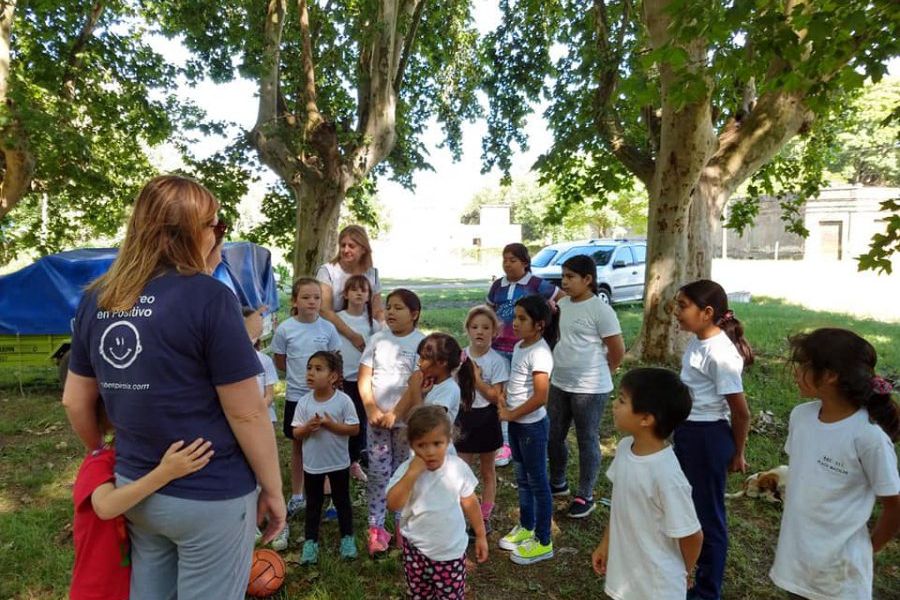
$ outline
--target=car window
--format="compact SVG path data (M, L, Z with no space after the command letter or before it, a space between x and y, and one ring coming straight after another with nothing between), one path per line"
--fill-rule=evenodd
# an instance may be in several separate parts
M646 246L642 245L635 245L631 247L634 256L635 263L640 264L644 264L646 261Z
M618 249L616 253L614 261L616 262L623 261L625 266L629 266L634 264L634 261L631 250L628 246L623 246Z
M570 249L563 253L555 262L555 264L561 264L573 256L583 255L591 256L597 265L604 265L609 261L609 257L614 249L614 246L577 246Z
M531 267L544 267L550 264L553 258L557 255L558 251L550 248L543 248L531 259Z

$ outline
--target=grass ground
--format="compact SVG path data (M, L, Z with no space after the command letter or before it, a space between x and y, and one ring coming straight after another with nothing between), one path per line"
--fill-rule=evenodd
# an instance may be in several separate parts
M65 419L53 368L25 373L0 373L0 600L53 599L65 597L72 558L71 521L71 486L82 452ZM755 419L747 454L752 470L763 470L786 462L782 451L789 412L799 399L784 363L787 335L825 325L848 327L865 336L877 349L883 374L900 375L900 325L853 319L844 315L816 312L764 298L752 304L735 307L758 354L758 363L745 372L745 387ZM590 553L599 539L609 515L602 506L588 518L577 522L564 518L565 502L556 503L556 559L531 567L516 567L496 545L496 539L516 522L516 498L511 467L499 469L500 486L489 562L478 567L470 578L470 598L519 598L527 594L545 598L603 598L602 583L589 568ZM286 585L276 598L306 599L403 598L404 590L397 553L375 562L364 557L350 564L336 560L338 532L334 522L323 526L321 564L311 569L296 565L302 521L292 523L292 544L285 556L289 564ZM728 599L766 599L785 598L766 578L775 548L781 512L778 506L743 498L729 501L731 540L724 595ZM482 288L457 288L448 290L426 289L421 294L425 309L421 323L422 330L440 329L462 337L462 322L467 308L483 299ZM900 598L900 542L895 540L876 559L875 598ZM641 317L639 307L617 307L627 344L637 335ZM606 464L617 438L607 409L600 436ZM365 507L362 489L355 489L354 496L357 529L362 549ZM601 476L597 495L609 496L609 483ZM742 477L735 475L729 479L729 489L737 489ZM758 418L760 411L771 411L771 421ZM280 440L283 458L287 458L287 441Z

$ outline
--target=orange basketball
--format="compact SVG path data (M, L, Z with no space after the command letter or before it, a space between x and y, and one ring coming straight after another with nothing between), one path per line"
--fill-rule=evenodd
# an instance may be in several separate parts
M283 585L286 567L283 559L278 553L270 549L256 549L253 554L247 594L251 596L262 598L271 596Z

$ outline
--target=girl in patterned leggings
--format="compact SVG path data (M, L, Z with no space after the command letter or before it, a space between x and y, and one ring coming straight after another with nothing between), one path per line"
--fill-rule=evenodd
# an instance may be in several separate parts
M408 420L407 436L414 455L400 465L388 484L387 509L401 511L400 528L404 539L403 550L404 571L412 600L428 599L455 600L464 598L466 578L465 553L468 541L465 525L466 518L476 535L475 548L477 562L487 561L488 547L480 507L475 492L477 480L468 465L455 455L448 455L447 450L451 442L451 424L446 410L440 405L425 405L414 410Z

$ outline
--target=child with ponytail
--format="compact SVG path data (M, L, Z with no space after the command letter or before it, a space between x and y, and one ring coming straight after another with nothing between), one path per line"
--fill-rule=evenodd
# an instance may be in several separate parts
M801 396L812 400L793 408L785 450L790 459L790 476L776 554L770 576L774 583L795 597L815 600L837 598L856 599L871 598L873 585L873 556L900 532L900 479L893 442L900 438L900 408L893 398L893 384L875 373L877 355L871 344L848 329L824 328L790 338L792 371ZM877 497L883 509L871 532L866 528Z
M451 423L455 423L461 407L465 410L471 409L475 392L475 379L473 363L465 354L454 337L444 333L436 332L425 337L418 346L418 367L409 378L407 390L392 412L386 415L385 420L392 425L398 419L403 419L418 405L441 405L447 412ZM450 449L451 453L456 453L451 443Z
M676 427L673 440L675 454L692 488L692 495L703 532L703 545L697 564L695 583L688 593L688 599L698 598L716 600L720 599L728 545L728 537L724 494L727 472L744 472L746 468L744 452L750 426L750 414L743 391L742 368L753 363L753 352L744 337L743 326L729 307L726 293L720 285L710 280L698 280L684 286L678 291L676 316L682 329L693 334L685 349L682 360L681 379L691 389L692 409L687 420Z

